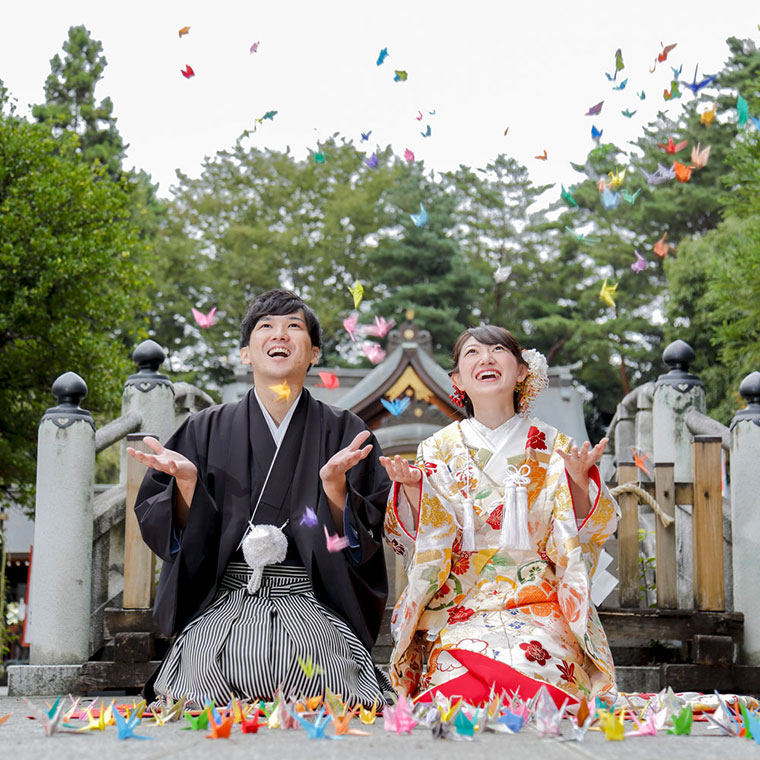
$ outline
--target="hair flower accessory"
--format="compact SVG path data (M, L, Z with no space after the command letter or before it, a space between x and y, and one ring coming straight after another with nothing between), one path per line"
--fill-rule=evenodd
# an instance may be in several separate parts
M518 414L524 417L529 416L536 398L542 390L548 387L548 366L545 356L535 349L524 349L521 355L528 365L528 374L525 380L516 386L518 401Z

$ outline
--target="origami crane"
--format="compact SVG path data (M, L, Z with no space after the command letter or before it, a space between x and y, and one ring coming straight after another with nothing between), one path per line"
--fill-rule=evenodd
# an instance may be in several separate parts
M366 329L367 334L380 338L385 337L385 336L395 324L395 319L392 318L387 321L382 317L375 316L375 324Z
M251 46L249 50L250 55L251 54L256 53L260 44L260 41L255 41Z
M585 115L590 116L597 115L601 112L604 101L601 101L589 108Z
M378 164L378 159L377 155L374 151L373 154L368 158L364 157L363 162L370 168L377 168Z
M370 136L372 132L372 130L368 131L370 132L362 132L361 135L361 141L364 142L364 141L368 141Z
M188 79L195 76L195 72L189 64L186 64L185 70L181 70L181 74L187 79Z
M59 696L49 710L45 711L37 707L24 697L24 700L34 717L43 727L45 735L49 737L61 730L59 727L64 710L64 706L61 702L61 696Z
M318 518L316 512L310 507L307 504L304 508L304 513L299 523L301 525L305 525L311 527L315 527L318 523Z
M606 710L600 710L598 713L599 722L607 740L618 741L622 741L624 737L624 724L621 710L618 715Z
M667 154L673 155L678 152L679 152L688 146L688 140L681 141L675 144L672 137L670 137L667 143L658 143L658 147L664 150Z
M350 286L347 287L352 296L354 304L354 308L357 309L363 298L364 288L362 284L357 280Z
M681 93L676 79L671 82L671 90L664 89L663 94L664 100L668 101L673 99L677 99L681 97Z
M218 320L215 315L218 307L215 306L206 314L193 307L191 310L194 319L201 329L206 329L216 324Z
M717 101L715 101L712 106L712 107L704 111L700 115L700 124L707 126L713 122L715 118L717 105Z
M331 553L338 553L349 546L348 537L336 535L338 534L333 535L329 533L326 526L323 526L324 530L327 551Z
M633 251L636 257L636 261L630 265L633 272L637 274L643 272L646 268L648 264L647 260L636 250Z
M562 184L561 189L561 198L567 202L570 206L577 207L578 205L573 194L573 189L566 190Z
M411 400L410 397L399 398L391 401L381 397L381 403L392 415L397 417L401 415L408 406Z
M644 463L648 457L647 453L639 454L633 446L632 448L635 466L650 478L652 477L651 473Z
M382 65L385 60L389 55L387 47L384 47L380 52L377 59L376 64L378 66Z
M621 114L627 118L631 118L635 115L637 111L636 110L632 111L628 110L630 109L626 109L621 111Z
M398 734L406 733L411 734L413 729L417 722L412 715L412 710L408 700L404 697L400 697L396 705L386 707L383 712L384 724L386 732L394 732Z
M664 259L667 255L670 249L676 247L671 244L664 242L667 235L666 231L659 240L654 244L653 249L654 253L661 258Z
M189 712L185 712L184 716L190 725L189 726L185 726L183 730L208 730L209 712L208 707L198 714L198 716L192 716Z
M319 371L318 373L322 382L315 384L318 387L323 387L330 390L333 390L339 387L339 379L334 373L326 371Z
M373 725L376 719L378 703L376 699L371 709L364 708L362 705L360 705L359 716L361 722L366 725Z
M386 353L379 344L372 342L366 342L362 344L362 350L372 364L379 364L384 360Z
M358 319L359 317L358 312L352 312L352 314L348 317L343 320L343 326L348 333L352 341L355 341L355 333L358 323Z
M641 191L640 187L633 193L631 193L627 190L623 190L622 193L623 200L631 205L635 203L636 199Z
M626 86L628 82L627 78L624 80L619 84L612 87L613 90L619 91L623 90Z
M613 193L609 188L605 187L601 195L602 206L607 210L613 209L618 206L620 199L620 193Z
M609 178L608 186L611 188L619 188L622 184L625 178L626 170L622 170L622 172L616 168L615 172L610 171L608 174Z
M538 160L541 160L546 161L548 157L547 151L548 150L544 149L543 153L534 157Z
M128 719L123 718L118 710L114 708L113 715L117 728L119 740L125 740L131 738L146 740L154 738L145 736L135 734L134 731L141 722L141 716L135 714Z
M284 381L280 384L274 385L269 387L277 396L277 401L285 401L289 400L291 393L291 389L286 380L282 380Z
M698 64L696 65L693 81L690 83L681 81L682 83L691 90L694 96L697 96L700 90L709 85L718 77L716 75L705 77L697 83L697 78Z
M325 731L331 720L330 716L326 715L324 705L319 714L315 717L313 722L307 719L302 717L297 713L291 713L292 717L298 721L307 733L309 739L327 739L332 738L325 735Z
M691 705L686 705L677 716L672 716L673 728L668 730L668 734L683 735L690 735L693 721L693 713Z
M686 183L690 180L692 173L694 167L679 163L676 160L673 164L673 169L677 180L682 183Z
M297 656L297 660L300 667L307 679L311 679L316 675L321 675L324 671L320 666L312 661L311 656L307 656L306 661L299 656Z
M426 126L426 130L425 132L421 132L422 137L427 137L431 136L431 127L429 124Z
M603 130L598 129L596 126L592 125L591 130L591 136L593 140L598 142L601 138L603 134Z
M737 126L741 128L746 124L749 114L749 109L748 102L740 95L738 95L736 106L738 119L737 120Z
M539 736L556 736L560 735L560 724L566 708L566 704L558 709L545 686L541 686L534 699L534 704L533 713L535 725Z
M422 203L420 203L420 212L416 214L409 214L417 228L422 227L426 225L429 219L428 214L424 207Z
M618 284L612 285L607 285L607 279L605 278L599 294L601 299L604 303L612 308L615 308L615 303L614 298Z
M178 35L180 38L188 34L190 30L190 26L184 26L178 30Z
M407 162L412 163L415 159L415 154L411 150L407 148L404 153L404 158Z
M214 719L212 715L209 721L211 733L206 735L206 738L214 739L229 738L234 719L231 714L223 718L218 724Z
M397 82L402 81L406 81L408 77L407 71L403 70L394 70L394 81Z

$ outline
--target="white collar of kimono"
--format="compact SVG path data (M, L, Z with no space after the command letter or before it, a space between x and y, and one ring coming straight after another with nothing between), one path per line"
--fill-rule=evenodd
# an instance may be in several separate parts
M287 431L288 427L296 408L302 392L300 392L291 405L282 421L278 426L264 405L254 387L254 395L259 405L270 432L278 449Z
M465 444L478 449L484 448L497 455L491 459L498 460L523 454L531 424L531 418L515 415L494 430L472 418L468 418L459 423Z

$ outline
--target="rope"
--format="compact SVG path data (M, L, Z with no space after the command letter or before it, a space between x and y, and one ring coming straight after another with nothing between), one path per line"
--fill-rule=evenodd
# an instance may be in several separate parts
M633 482L619 485L610 490L610 494L615 497L624 493L632 493L638 496L640 501L647 503L659 518L664 527L667 528L675 522L674 517L667 515L653 497Z

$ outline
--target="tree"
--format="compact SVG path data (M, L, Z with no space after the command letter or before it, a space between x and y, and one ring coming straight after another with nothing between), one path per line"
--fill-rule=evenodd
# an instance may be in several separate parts
M294 289L316 309L324 329L324 362L342 361L338 348L350 341L341 324L353 307L348 287L357 279L365 285L367 304L371 303L379 269L375 254L378 232L384 225L388 212L382 202L382 192L392 185L401 168L390 160L390 150L378 151L378 167L367 169L353 144L333 137L324 143L307 160L297 160L288 152L246 147L245 138L205 163L201 178L191 179L179 174L179 184L157 244L159 273L148 319L152 335L168 348L176 366L195 382L218 386L230 375L224 360L234 352L246 303L270 287L285 286ZM193 306L206 311L216 305L219 322L212 328L201 332L189 314Z
M131 197L101 169L94 170L80 160L77 136L67 133L55 138L47 126L30 124L17 116L4 100L0 112L0 302L4 305L0 315L0 501L9 501L13 489L21 489L21 500L30 505L36 462L36 429L45 408L55 403L49 391L56 376L68 370L79 372L90 388L86 406L96 412L114 411L118 406L122 381L130 369L125 352L115 337L132 329L135 341L143 336L128 321L139 309L137 260L142 250L135 227L129 222Z
M126 148L118 131L110 97L97 102L95 96L95 88L107 64L100 41L94 40L84 25L69 28L67 41L63 45L64 55L63 59L57 54L50 60L51 70L44 87L46 103L33 106L32 114L38 121L51 127L55 136L67 131L75 132L80 138L78 150L86 163L99 162L115 180L120 177Z

